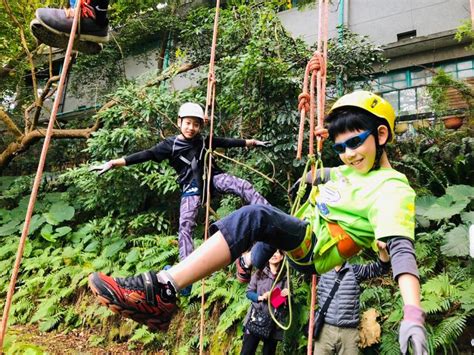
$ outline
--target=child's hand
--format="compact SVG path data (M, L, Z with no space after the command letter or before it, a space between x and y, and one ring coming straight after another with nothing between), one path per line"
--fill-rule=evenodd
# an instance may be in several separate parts
M289 294L289 290L288 288L284 288L281 292L280 295L283 297L287 297Z
M390 257L387 250L387 244L383 242L379 241L377 241L377 245L379 250L379 256L380 260L384 262L388 262L390 259Z
M259 296L258 295L258 299L259 301L263 301L267 300L270 294L270 292L268 291L263 294Z
M272 146L272 143L268 141L262 141L253 139L253 146L258 147L262 147L267 148Z
M327 129L323 127L319 126L317 126L314 131L314 135L318 138L319 138L323 141L329 137L329 133Z
M101 165L95 166L91 166L93 167L89 168L89 171L97 171L99 176L100 176L106 172L114 167L112 161L109 161Z

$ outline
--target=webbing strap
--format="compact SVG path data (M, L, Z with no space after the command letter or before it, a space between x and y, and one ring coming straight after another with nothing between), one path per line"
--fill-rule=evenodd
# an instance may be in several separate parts
M142 276L144 283L145 294L147 302L153 306L156 306L157 304L155 290L155 284L157 284L157 278L155 273L151 272L146 272L142 274Z

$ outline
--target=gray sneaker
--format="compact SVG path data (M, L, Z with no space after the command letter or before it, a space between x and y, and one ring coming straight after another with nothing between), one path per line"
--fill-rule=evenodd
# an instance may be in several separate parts
M36 18L30 23L30 27L34 36L41 42L56 48L66 48L73 21L73 10L69 9L40 8L36 10ZM93 42L83 46L76 44L77 50L89 53L99 52L102 48L100 44L105 43L109 41L107 20L104 24L98 24L95 18L95 11L103 11L87 5L86 11L83 12L78 30L79 36L77 42ZM85 46L84 50L80 49Z
M40 8L36 10L36 19L52 32L60 34L65 34L69 35L72 27L73 19L73 15L68 16L68 12L64 9L46 8ZM100 43L106 43L109 41L108 30L108 25L100 26L98 25L93 17L83 17L82 15L79 30L80 35L79 40L90 41Z

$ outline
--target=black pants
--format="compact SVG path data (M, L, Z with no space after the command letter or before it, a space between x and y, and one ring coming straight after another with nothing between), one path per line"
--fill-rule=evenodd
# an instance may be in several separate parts
M272 339L262 339L252 334L244 334L243 340L243 344L242 349L240 355L255 355L260 340L263 340L263 355L275 355L276 351L278 340Z

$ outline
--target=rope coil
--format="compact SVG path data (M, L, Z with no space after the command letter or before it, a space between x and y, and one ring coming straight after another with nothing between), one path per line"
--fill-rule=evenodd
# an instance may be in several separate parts
M317 49L307 64L304 77L302 93L298 96L298 108L300 112L300 120L297 151L297 159L302 159L302 153L305 123L307 116L310 124L308 164L311 164L311 169L313 181L316 179L316 169L315 165L322 164L321 156L322 146L322 140L318 135L317 148L317 160L313 160L314 152L315 110L316 108L317 122L318 127L322 127L324 123L327 61L328 14L329 4L328 0L320 0L319 5L318 40ZM316 299L316 289L317 279L315 274L312 278L311 297L311 302L309 320L307 354L312 355L313 330L314 322L314 315ZM298 203L293 206L295 213L304 192L305 186L303 186L302 192L298 191ZM302 179L307 179L305 174ZM305 184L303 180L300 186Z

